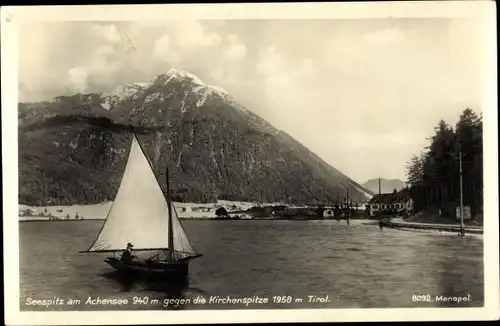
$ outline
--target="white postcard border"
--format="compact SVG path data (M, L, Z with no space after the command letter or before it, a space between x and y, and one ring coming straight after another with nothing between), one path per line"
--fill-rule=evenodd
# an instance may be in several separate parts
M34 7L1 7L2 67L2 139L4 250L5 320L7 325L70 325L135 324L236 323L264 322L383 321L466 320L490 320L499 318L499 280L498 197L497 88L495 3L490 1L397 2L360 3L306 3L284 4L223 4L114 6L56 6ZM18 202L17 107L18 89L17 26L23 22L44 21L102 21L147 20L151 22L169 19L307 19L334 19L385 18L397 18L452 17L475 18L484 22L485 31L484 35L489 41L489 48L485 49L483 113L484 135L484 213L486 217L484 227L484 308L337 309L219 310L162 311L20 312L19 301L19 245Z

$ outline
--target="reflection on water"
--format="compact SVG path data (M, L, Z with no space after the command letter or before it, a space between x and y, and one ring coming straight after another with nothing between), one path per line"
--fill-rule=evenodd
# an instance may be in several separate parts
M136 275L133 276L121 273L117 271L112 271L99 274L99 276L115 282L121 292L129 294L132 293L136 294L144 292L148 293L147 299L143 299L147 296L135 296L131 299L137 302L140 300L157 300L159 301L158 305L167 310L182 310L186 307L183 303L189 299L189 294L199 293L200 294L204 293L204 291L194 286L191 286L192 280L188 277L173 282L156 278L143 277Z
M132 278L120 273L116 271L112 271L112 272L103 273L99 275L99 276L115 281L120 287L120 291L123 292L130 292L133 290L134 284L137 281Z
M364 225L362 221L341 222L333 221L285 221L183 221L183 226L196 250L205 255L190 262L189 278L183 283L143 279L130 279L119 275L107 264L101 254L79 254L78 251L87 248L101 227L103 221L20 223L20 301L22 310L183 309L221 309L345 308L430 307L457 306L456 302L414 302L413 295L450 296L469 296L473 299L458 306L483 306L483 242L481 236L469 235L463 238L452 234L421 232L409 232ZM54 297L80 299L82 304L44 307L27 305L28 298L44 300ZM258 296L268 298L267 305L252 305L208 303L215 296L222 298L251 298ZM113 300L128 299L128 304L85 304L87 298ZM309 302L310 295L329 296L325 302ZM278 300L282 297L290 297L292 302L284 304Z
M435 302L441 307L463 307L465 303L452 300L458 297L470 299L472 304L477 301L483 300L482 293L477 292L474 288L466 286L473 280L483 280L483 269L472 269L468 267L477 261L478 257L471 248L475 240L474 236L467 236L463 237L455 235L455 244L456 255L451 255L447 258L439 261L439 267L435 270L439 271L439 296L442 296L441 301ZM446 241L444 237L434 240L440 245L446 245ZM444 298L452 298L451 300ZM457 256L461 258L459 260ZM440 300L436 298L434 300Z

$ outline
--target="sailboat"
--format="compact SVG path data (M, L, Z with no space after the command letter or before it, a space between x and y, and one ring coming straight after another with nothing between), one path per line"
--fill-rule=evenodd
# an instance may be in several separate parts
M183 229L171 200L169 182L168 167L166 172L167 186L166 195L162 190L157 178L154 173L151 165L134 133L126 167L117 194L104 223L94 242L85 253L113 253L113 255L105 258L105 262L120 272L131 274L144 274L164 277L187 276L191 259L203 256L194 250ZM138 258L128 261L122 261L119 255L127 249L129 243L133 245L133 254L147 254L142 258Z

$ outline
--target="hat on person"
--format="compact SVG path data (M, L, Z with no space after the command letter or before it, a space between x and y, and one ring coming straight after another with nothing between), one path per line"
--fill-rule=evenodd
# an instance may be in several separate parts
M128 247L133 248L133 245L131 243L127 243L127 248L130 248Z

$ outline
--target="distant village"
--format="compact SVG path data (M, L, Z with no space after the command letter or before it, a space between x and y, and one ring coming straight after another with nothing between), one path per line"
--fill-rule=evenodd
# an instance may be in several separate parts
M407 189L395 190L390 193L381 193L379 188L379 192L366 202L355 202L347 196L343 197L338 196L337 201L333 204L328 205L314 204L299 206L288 205L280 203L269 204L229 201L220 201L212 204L174 203L179 219L302 219L313 218L317 219L340 218L376 218L382 216L410 216L413 211L413 202ZM33 207L21 205L19 209L19 216L21 221L38 220L67 220L104 219L109 209L109 204Z

